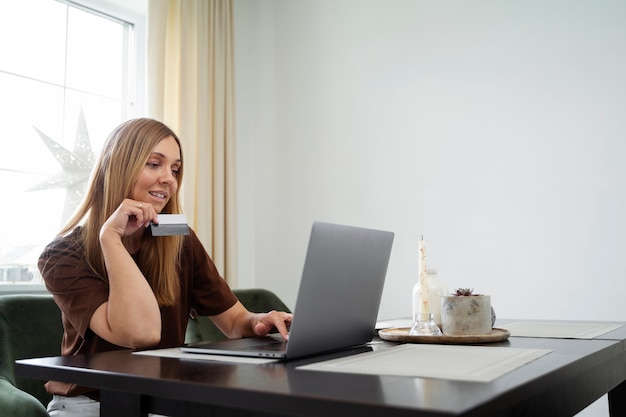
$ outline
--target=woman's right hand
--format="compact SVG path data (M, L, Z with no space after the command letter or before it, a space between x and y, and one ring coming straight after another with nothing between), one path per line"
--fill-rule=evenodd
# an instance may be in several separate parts
M157 214L152 205L127 198L123 201L103 225L100 231L101 239L107 232L114 233L120 237L131 235L140 229L148 227L152 221L157 221Z

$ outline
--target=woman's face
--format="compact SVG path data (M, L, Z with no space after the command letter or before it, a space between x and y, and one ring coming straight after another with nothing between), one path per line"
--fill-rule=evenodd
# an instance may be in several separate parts
M181 162L180 149L177 142L172 136L168 136L159 142L152 151L133 189L131 198L137 201L151 204L159 214L169 201L172 196L176 193L178 186L178 172L182 164Z

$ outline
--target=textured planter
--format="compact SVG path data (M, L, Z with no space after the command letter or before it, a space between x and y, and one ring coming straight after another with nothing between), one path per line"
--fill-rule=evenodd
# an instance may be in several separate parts
M491 333L492 325L491 301L489 295L480 295L459 296L445 296L441 297L441 308L442 330L445 335L482 335Z

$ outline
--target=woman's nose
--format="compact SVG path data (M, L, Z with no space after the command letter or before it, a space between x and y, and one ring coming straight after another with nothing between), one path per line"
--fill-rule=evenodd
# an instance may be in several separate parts
M176 181L176 178L174 172L170 169L164 169L164 170L160 178L161 182L164 183L170 184L175 181Z

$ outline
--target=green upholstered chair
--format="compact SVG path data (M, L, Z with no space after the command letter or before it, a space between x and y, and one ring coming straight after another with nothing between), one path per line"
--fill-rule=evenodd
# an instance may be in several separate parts
M22 417L48 416L45 406L51 398L44 389L43 381L15 377L13 369L15 360L29 358L59 355L63 331L60 312L51 295L6 295L0 296L0 416Z
M51 295L38 295L0 295L0 417L48 417L45 406L51 398L47 393L43 385L45 381L39 381L15 377L14 372L14 360L59 355L63 331L60 311ZM273 309L285 311L289 311L286 305L272 292L262 289L237 289L233 290L244 306L255 312L265 312ZM186 342L205 340L216 340L225 338L207 317L198 317L189 321L186 337Z
M266 312L274 310L290 312L289 309L277 295L270 291L265 289L234 289L233 291L240 301L249 311L256 312ZM200 341L225 340L226 338L211 321L208 317L199 316L189 320L185 340L188 343Z

